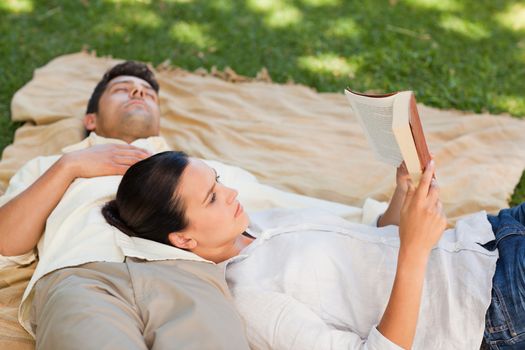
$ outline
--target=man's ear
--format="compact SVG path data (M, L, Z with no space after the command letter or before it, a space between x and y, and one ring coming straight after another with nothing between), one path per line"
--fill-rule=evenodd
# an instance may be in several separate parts
M96 114L94 113L89 113L84 115L83 123L84 125L86 130L90 131L94 131L96 128Z
M184 233L178 232L173 232L168 235L168 239L171 244L172 245L178 248L189 250L193 250L197 245L197 243L193 238L189 237L187 237Z

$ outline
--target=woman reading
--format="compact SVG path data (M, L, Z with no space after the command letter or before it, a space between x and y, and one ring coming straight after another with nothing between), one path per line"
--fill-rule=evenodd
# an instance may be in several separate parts
M433 179L434 163L428 165L417 188L412 184L403 166L397 170L397 187L387 210L377 221L377 227L348 222L339 217L315 209L299 210L272 210L248 216L237 199L237 191L222 184L215 171L204 163L181 152L163 152L135 164L124 175L115 199L104 206L103 213L108 222L130 236L151 240L189 251L211 262L224 265L228 284L234 297L234 302L246 325L247 335L253 349L478 349L483 336L494 349L522 349L525 345L524 289L523 259L525 248L523 240L525 214L522 207L503 210L498 216L488 216L482 211L459 221L454 229L446 230L446 220L439 197L439 188Z

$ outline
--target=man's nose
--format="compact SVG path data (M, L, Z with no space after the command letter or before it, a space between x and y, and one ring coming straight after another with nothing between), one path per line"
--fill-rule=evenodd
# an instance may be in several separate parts
M138 85L134 85L130 93L130 97L134 98L141 97L139 98L144 98L145 94L144 88L142 86Z

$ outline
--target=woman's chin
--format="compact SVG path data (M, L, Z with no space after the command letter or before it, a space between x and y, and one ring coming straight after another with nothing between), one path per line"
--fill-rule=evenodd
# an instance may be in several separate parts
M242 232L246 231L247 227L248 228L250 221L249 217L248 216L244 211L242 214L242 217L238 218L242 221Z

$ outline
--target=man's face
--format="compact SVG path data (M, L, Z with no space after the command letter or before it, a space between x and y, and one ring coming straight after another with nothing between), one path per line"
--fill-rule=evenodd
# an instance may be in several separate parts
M160 113L158 97L154 89L145 81L139 78L132 76L118 76L109 82L99 101L98 113L85 116L85 125L87 130L94 131L101 136L121 139L129 143L138 138L144 138L152 136L159 136Z

